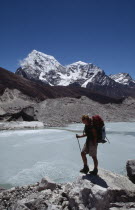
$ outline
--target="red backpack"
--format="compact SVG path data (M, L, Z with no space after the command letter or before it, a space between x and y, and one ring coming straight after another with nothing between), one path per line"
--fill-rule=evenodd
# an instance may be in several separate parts
M104 143L108 142L105 140L106 138L105 125L103 119L98 115L94 115L96 116L92 116L92 126L96 129L97 133L97 139L98 143Z

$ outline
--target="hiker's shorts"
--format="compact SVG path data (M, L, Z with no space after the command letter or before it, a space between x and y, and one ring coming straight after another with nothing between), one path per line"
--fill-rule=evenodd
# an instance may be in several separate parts
M89 154L89 156L97 156L97 148L98 144L94 145L93 146L93 142L91 141L89 141L88 148L85 142L83 149L82 148L82 152L86 152L84 153Z

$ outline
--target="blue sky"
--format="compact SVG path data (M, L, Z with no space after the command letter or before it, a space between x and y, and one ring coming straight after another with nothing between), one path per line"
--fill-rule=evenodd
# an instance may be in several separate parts
M0 66L14 72L19 66L19 61L24 58L34 49L53 56L63 65L66 65L80 60L86 62L92 63L103 69L108 74L113 74L121 72L128 72L135 80L135 0L0 0Z

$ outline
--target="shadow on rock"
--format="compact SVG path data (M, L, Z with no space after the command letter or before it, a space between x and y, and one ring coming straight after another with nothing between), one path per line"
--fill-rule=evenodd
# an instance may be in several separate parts
M104 179L103 179L99 176L98 175L94 176L96 175L87 174L83 176L82 175L82 179L86 179L90 181L94 184L96 184L104 188L108 188L108 186Z

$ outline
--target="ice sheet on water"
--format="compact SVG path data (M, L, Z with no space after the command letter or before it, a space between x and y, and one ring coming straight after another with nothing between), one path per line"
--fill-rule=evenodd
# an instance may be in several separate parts
M105 122L106 131L117 132L135 132L135 122ZM66 130L77 131L82 132L84 127L84 124L80 123L81 124L71 124L65 127L64 129Z
M107 131L111 131L118 132L116 131L121 132L135 132L135 123L133 122L115 122L113 123L106 123L106 129Z
M49 162L45 161L43 162L38 162L30 168L24 169L20 171L15 175L11 177L6 181L14 186L28 184L32 183L31 184L41 180L44 177L48 177L53 180L60 183L66 182L68 177L68 180L72 180L76 177L78 173L76 169L76 167L72 162L72 167L73 167L72 171L70 170L71 166L71 163L67 161L65 166L64 161L58 161L60 162L55 161Z
M60 129L70 131L76 133L77 132L81 133L80 132L82 133L84 129L84 124L80 123L76 124L69 124L68 126L62 127L57 128Z
M5 138L12 136L16 136L14 135L19 136L25 136L29 135L42 134L46 134L44 135L48 134L53 133L55 132L60 133L61 131L57 129L58 130L54 129L40 129L34 130L30 129L32 130L19 130L5 131L0 131L0 137L7 137Z
M98 155L99 163L100 167L105 168L111 171L113 171L117 173L124 174L126 175L126 163L128 159L134 159L135 143L134 145L135 140L133 136L128 136L120 134L113 134L113 133L108 135L109 141L110 139L110 144L105 143L107 144L103 145L101 143L98 147Z
M8 131L0 132L0 162L1 160L0 169L0 183L6 184L7 183L14 185L21 185L29 183L33 183L40 180L43 176L48 176L55 181L59 182L63 182L72 181L79 175L79 171L82 167L82 162L77 140L75 137L75 133L82 132L84 125L82 124L73 124L62 128L52 129L13 131ZM112 144L100 144L98 147L98 152L99 166L106 169L119 173L123 173L126 174L125 168L127 159L134 159L135 143L135 130L134 132L135 123L106 123L107 135L111 143ZM82 148L86 138L84 138L79 140ZM91 158L88 159L89 164L93 164Z

